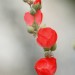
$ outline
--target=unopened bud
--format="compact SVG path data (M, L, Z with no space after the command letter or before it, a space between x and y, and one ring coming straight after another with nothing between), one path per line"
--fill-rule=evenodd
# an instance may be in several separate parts
M33 16L36 12L36 11L33 7L30 12Z
M34 28L32 26L28 26L27 29L28 32L30 33L34 33Z
M32 6L35 10L37 10L41 9L41 4L39 3L35 4Z

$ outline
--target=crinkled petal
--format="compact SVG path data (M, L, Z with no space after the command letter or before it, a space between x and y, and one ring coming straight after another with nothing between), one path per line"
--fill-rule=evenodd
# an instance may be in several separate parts
M40 43L41 46L46 47L47 42L45 38L41 36L38 37L40 38L37 38L38 45Z
M57 67L57 65L56 58L52 57L50 58L42 58L36 62L35 66L34 66L36 71L38 75L54 75L56 71Z
M46 48L50 48L56 43L57 39L57 35L56 31L50 28L51 27L47 27L45 28L40 28L38 32L37 43L43 47ZM40 39L40 37L41 37L41 38Z

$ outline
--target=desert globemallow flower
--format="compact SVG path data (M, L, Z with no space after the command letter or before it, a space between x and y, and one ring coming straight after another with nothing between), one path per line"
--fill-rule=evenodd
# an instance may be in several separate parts
M38 25L40 25L42 21L43 15L41 11L42 10L38 10L35 15L30 14L30 12L26 12L24 16L24 19L27 25L32 26L35 21Z
M54 75L56 71L57 67L56 58L52 57L48 58L42 58L36 62L34 67L38 75Z
M44 48L50 48L56 43L57 39L57 35L56 31L49 27L45 27L47 28L41 28L38 30L37 37L37 43Z

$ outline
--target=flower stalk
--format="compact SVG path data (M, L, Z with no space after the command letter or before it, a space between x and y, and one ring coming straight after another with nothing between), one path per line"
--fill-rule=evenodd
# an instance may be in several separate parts
M33 0L35 1L31 0L22 0L26 3L29 4L29 5L31 9L30 11L25 13L24 18L25 21L27 25L27 31L35 37L38 44L43 48L44 52L44 54L45 58L40 59L35 65L35 69L38 74L39 75L54 75L56 71L57 67L56 58L55 59L52 52L56 50L57 45L56 44L57 38L57 34L55 30L49 27L46 27L46 25L41 26L41 22L42 22L43 15L41 11L42 5L41 4L41 0Z

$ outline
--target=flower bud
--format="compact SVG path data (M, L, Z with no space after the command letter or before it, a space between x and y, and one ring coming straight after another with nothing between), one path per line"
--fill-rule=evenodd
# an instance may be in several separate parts
M33 7L30 11L30 14L33 15L37 12L36 11Z
M31 26L27 26L27 31L30 33L34 33L34 28Z
M40 3L36 3L38 4L35 4L32 6L36 11L41 9L41 7L42 7Z

